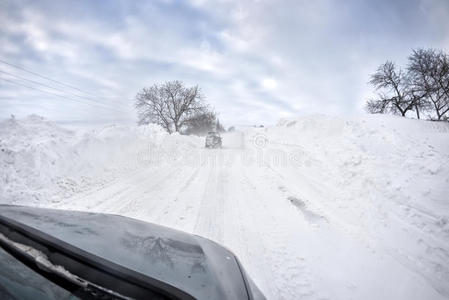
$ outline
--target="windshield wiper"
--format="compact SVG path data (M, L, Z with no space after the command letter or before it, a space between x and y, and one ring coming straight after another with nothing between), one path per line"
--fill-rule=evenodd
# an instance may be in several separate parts
M40 270L53 274L78 286L86 293L95 298L108 299L118 299L129 300L133 298L122 295L119 293L95 284L76 275L68 271L62 266L53 264L44 253L30 246L13 241L1 233L0 234L0 245L8 251L8 250L25 257L36 264Z

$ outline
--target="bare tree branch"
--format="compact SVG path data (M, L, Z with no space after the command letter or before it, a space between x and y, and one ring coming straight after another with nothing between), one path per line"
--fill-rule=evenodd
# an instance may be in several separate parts
M366 105L367 111L371 113L385 113L387 112L398 113L405 116L408 111L415 109L418 106L416 101L418 98L411 93L408 75L401 70L403 69L397 69L394 63L390 61L388 61L381 65L373 75L371 75L371 80L368 82L373 85L376 90L382 90L382 92L378 94L378 99L369 100Z
M435 114L430 116L432 119L441 120L446 119L449 112L449 56L443 52L432 49L419 49L414 51L409 57L409 62L408 69L415 89L421 91L428 110L432 108Z

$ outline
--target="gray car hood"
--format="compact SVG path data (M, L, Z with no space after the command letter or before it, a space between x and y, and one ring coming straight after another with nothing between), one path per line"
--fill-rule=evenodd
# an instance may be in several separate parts
M148 277L153 278L178 288L198 299L249 299L244 276L238 262L233 253L221 246L207 239L165 227L117 215L25 207L0 205L0 217L5 217L38 230L84 251Z

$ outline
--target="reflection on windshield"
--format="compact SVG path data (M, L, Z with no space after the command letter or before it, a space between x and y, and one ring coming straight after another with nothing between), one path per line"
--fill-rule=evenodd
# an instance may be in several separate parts
M177 261L182 262L183 265L190 266L190 273L205 273L205 257L203 251L200 246L181 241L174 240L169 238L165 238L150 236L141 236L125 232L121 239L122 244L131 251L142 255L151 260L152 263L166 266L173 269Z

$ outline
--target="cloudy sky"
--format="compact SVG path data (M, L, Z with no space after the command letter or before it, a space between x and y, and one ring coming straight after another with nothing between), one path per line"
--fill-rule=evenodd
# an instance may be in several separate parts
M392 0L362 1L358 0L234 1L175 1L16 1L1 0L0 8L0 118L37 113L53 120L134 122L136 117L132 107L135 94L143 87L167 80L178 79L189 85L199 84L209 103L216 109L224 125L270 124L282 117L317 113L338 114L363 113L363 104L372 92L367 83L370 74L387 59L406 65L406 58L412 48L431 47L449 50L449 0Z

